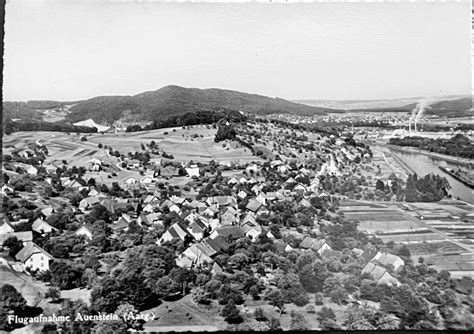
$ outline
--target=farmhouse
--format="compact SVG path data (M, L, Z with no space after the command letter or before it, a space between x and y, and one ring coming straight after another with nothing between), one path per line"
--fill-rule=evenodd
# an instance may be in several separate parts
M361 273L366 273L373 277L374 281L378 284L396 285L400 285L400 282L395 278L388 273L386 269L378 265L369 262L363 269Z
M389 265L393 266L394 270L396 271L402 266L405 264L403 260L398 256L391 254L378 252L374 257L372 260L373 262L374 260L384 265Z
M20 261L20 262L24 264L25 268L29 268L33 270L47 271L49 268L50 261L53 260L53 256L40 247L33 243L29 243L23 247L16 255L16 259Z

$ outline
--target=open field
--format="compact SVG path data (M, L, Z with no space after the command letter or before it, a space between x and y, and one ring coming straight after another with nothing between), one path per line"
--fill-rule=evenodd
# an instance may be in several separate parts
M141 151L141 144L149 144L152 140L156 142L160 149L174 156L175 160L182 161L192 160L197 161L261 161L261 158L254 156L247 148L228 142L215 143L214 138L216 130L205 126L195 126L188 129L179 127L128 133L83 134L78 135L74 133L68 134L60 132L17 132L4 137L5 154L14 149L26 148L28 143L32 143L39 139L47 148L49 152L46 163L60 162L64 159L71 165L84 166L93 158L97 158L107 163L116 163L119 161L114 157L109 157L106 149L98 149L98 144L106 145L125 155L129 152ZM88 141L79 141L82 136L86 137Z
M144 326L145 331L156 331L160 332L171 331L205 331L226 330L229 326L219 315L220 306L214 305L205 306L196 304L189 295L176 301L170 302L164 302L157 307L141 313L154 313L155 319L147 322ZM254 315L255 309L260 308L264 311L264 315L269 319L273 317L280 319L282 328L286 330L290 329L291 318L290 313L294 311L303 315L308 323L310 329L320 329L316 314L307 313L306 309L308 305L313 305L318 313L323 306L330 307L334 310L339 324L344 321L347 305L339 305L333 302L328 298L324 298L324 305L319 306L314 304L314 294L309 294L310 299L308 304L302 307L299 307L293 304L286 304L284 313L280 316L279 310L262 300L255 301L251 300L247 300L243 305L237 306L240 310L241 316L245 319L245 323L253 329L256 329L264 325L254 319ZM375 305L377 303L368 302Z

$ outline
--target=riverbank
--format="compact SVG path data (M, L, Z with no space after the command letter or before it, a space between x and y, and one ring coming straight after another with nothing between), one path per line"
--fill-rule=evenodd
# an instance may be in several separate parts
M393 150L402 152L406 153L417 154L422 154L430 157L434 159L443 160L452 163L457 164L471 168L474 168L474 160L446 155L431 152L411 147L401 146L392 145L380 142L376 142L377 145L383 146Z
M473 182L465 176L458 174L452 170L448 168L441 166L439 166L439 169L446 173L450 175L454 178L466 185L470 187L470 188L474 188L474 182Z

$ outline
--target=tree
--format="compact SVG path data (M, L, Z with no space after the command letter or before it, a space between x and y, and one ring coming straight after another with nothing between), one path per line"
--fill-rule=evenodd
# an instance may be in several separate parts
M290 330L307 330L309 326L305 318L302 314L298 313L294 312L296 311L291 311L291 314Z
M330 308L323 306L319 312L317 314L317 318L320 323L322 329L326 330L329 329L333 329L335 328L335 324L336 316L332 308Z
M12 330L17 327L15 323L10 323L7 318L8 314L12 313L17 313L23 311L27 306L26 300L23 297L12 285L8 284L4 284L1 288L0 301L0 330L4 331L8 331Z
M281 322L279 318L271 317L268 322L268 325L271 332L280 331L282 331L281 324Z
M17 236L12 236L5 240L3 246L9 249L9 254L11 257L15 257L18 252L23 248L23 242L15 237Z
M228 323L233 324L241 323L243 320L239 313L239 311L236 307L233 300L232 299L228 301L228 303L222 308L221 312L221 316L225 318L225 319Z
M376 184L376 188L377 190L381 190L383 192L385 190L385 186L383 182L379 179L380 180L377 180Z
M254 314L255 319L258 321L264 321L268 319L265 316L262 308L256 308Z
M140 331L143 330L143 325L146 320L140 319L138 310L132 305L128 303L120 304L115 312L124 323L126 328L127 329L132 329L136 331Z

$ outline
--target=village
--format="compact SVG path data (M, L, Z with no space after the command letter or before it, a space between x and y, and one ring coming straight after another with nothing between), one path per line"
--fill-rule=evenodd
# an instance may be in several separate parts
M127 134L107 133L79 136L62 147L63 137L75 138L74 134L55 134L42 142L14 136L5 145L3 171L5 182L1 190L4 199L0 238L2 271L31 282L37 291L28 305L42 308L44 315L66 312L60 303L69 303L66 310L85 308L93 312L118 312L124 308L139 314L153 313L154 319L129 323L79 323L83 328L161 331L176 325L183 330L255 329L325 329L472 328L472 287L473 259L472 231L473 223L472 205L459 201L407 205L401 202L407 171L351 137L293 129L277 122L255 119L233 124L187 126ZM216 131L234 126L237 136L217 141ZM47 324L51 330L73 326L67 323ZM19 326L8 324L4 329L12 330ZM42 325L32 323L31 328L39 329ZM459 233L450 233L457 227Z

